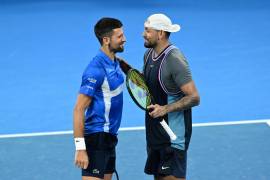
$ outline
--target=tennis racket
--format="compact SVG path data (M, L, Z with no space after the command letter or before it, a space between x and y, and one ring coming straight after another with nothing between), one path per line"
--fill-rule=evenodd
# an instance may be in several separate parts
M144 110L148 110L147 107L148 106L154 103L153 98L145 82L145 80L143 76L138 70L134 69L129 69L126 75L126 85L129 93L134 102L142 109ZM164 119L160 122L160 123L169 136L171 140L175 140L177 137L173 132Z

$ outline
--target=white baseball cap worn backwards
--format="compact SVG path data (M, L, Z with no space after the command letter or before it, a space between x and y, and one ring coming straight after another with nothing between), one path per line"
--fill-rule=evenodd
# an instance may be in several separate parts
M157 30L160 30L168 32L178 32L180 29L180 25L176 24L172 24L170 18L163 14L152 14L154 15L149 16L144 24L145 27L150 28Z

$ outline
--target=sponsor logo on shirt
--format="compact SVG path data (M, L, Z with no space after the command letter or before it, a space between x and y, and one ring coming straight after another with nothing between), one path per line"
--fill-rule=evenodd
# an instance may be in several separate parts
M96 83L98 81L96 79L92 78L88 78L87 80L92 83Z
M86 86L86 88L93 90L94 88L90 86Z
M162 166L162 170L164 170L169 168L171 167L166 167Z
M99 174L99 170L97 169L93 169L92 173L95 174Z

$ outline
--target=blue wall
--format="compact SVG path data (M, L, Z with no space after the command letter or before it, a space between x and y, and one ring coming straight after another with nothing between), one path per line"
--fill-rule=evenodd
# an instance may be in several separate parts
M94 1L78 0L39 1L25 0L0 0L0 107L0 134L30 132L68 130L72 129L72 111L80 83L81 73L90 60L96 54L99 45L93 33L93 26L98 19L104 16L116 17L122 20L127 40L124 53L118 54L137 68L142 68L142 58L144 51L142 35L144 21L150 14L161 12L171 17L173 21L180 24L183 29L178 33L172 34L171 41L182 50L189 61L193 76L201 95L201 106L194 108L194 122L260 119L269 118L270 96L268 92L270 77L269 69L270 65L270 2L265 0L257 1L253 0L243 1L215 1L211 0L197 1L193 0L189 1L174 0L168 1L157 0L153 1ZM125 102L122 127L137 126L142 126L144 122L144 113L133 104L125 90Z

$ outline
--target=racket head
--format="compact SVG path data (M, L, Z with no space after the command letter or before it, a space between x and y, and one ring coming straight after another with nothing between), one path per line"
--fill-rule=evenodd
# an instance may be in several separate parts
M131 97L138 107L139 106L141 109L146 110L147 110L147 105L148 107L151 103L152 98L149 90L145 82L144 76L137 70L135 69L131 69L127 72L126 81L126 85L129 93Z

